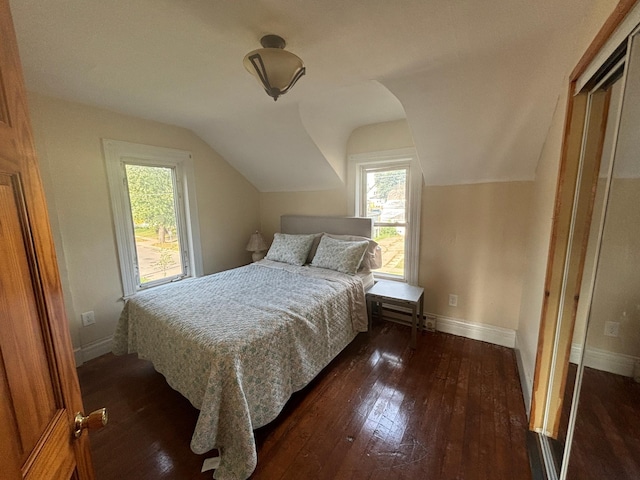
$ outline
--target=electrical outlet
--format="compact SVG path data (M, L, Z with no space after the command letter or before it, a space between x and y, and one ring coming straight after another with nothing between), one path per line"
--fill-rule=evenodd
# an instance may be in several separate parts
M84 327L95 324L95 320L94 311L88 311L90 312L85 312L81 314L81 316L82 322Z
M605 325L604 335L607 336L614 337L618 337L619 333L619 328L620 324L619 322L615 322L607 321Z
M449 306L456 307L457 307L458 303L458 295L454 294L449 294Z
M425 318L425 327L427 331L435 332L436 330L436 317L427 315Z

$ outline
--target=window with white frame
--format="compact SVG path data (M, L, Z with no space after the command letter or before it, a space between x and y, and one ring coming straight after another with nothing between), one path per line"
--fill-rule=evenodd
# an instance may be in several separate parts
M376 277L405 281L416 285L418 278L420 220L420 205L422 177L414 149L353 155L350 159L351 185L355 215L373 218L374 222L373 238L377 241L382 249L383 266L374 272Z
M140 290L188 277L202 275L202 262L197 233L198 227L195 199L193 171L190 152L110 140L103 140L113 210L124 295L129 296Z

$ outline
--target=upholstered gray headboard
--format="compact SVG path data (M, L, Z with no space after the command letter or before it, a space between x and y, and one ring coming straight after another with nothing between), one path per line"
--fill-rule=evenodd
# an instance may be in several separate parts
M316 216L291 215L281 215L281 232L291 234L329 233L341 235L356 235L371 238L372 232L373 222L371 218L359 217Z

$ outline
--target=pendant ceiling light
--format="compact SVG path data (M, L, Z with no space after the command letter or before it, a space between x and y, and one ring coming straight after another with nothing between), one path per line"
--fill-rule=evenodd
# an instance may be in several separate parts
M303 61L294 54L284 50L285 44L284 39L276 35L267 35L261 38L262 48L249 52L244 58L243 62L246 69L260 81L267 94L275 100L290 90L300 77L306 73Z

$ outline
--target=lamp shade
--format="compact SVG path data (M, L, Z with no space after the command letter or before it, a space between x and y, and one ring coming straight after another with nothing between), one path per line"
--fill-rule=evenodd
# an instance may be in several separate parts
M306 71L303 61L299 57L292 53L284 50L285 43L283 39L275 35L266 35L260 40L264 48L251 51L244 58L243 63L248 72L258 79L268 95L276 100L281 95L289 91L298 80Z
M257 231L252 234L246 247L246 251L256 252L263 251L267 250L267 246L261 234Z

